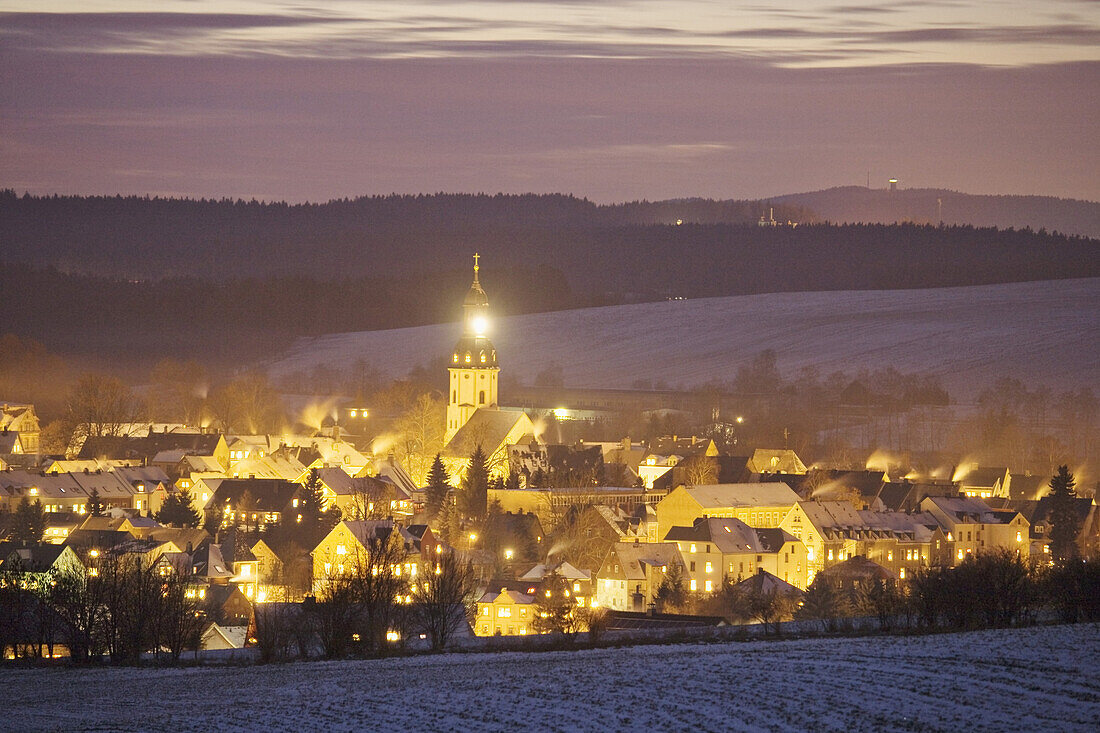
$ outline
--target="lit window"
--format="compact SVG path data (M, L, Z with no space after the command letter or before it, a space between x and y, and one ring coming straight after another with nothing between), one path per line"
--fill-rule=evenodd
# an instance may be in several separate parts
M342 544L338 544L336 547L336 555L346 555L347 551L346 550L346 546Z
M581 587L579 582L574 582L573 587L574 592L578 593L581 591Z
M292 501L292 507L297 508L299 505L299 499L295 497Z
M713 584L711 580L706 580L704 584L704 588L706 592L712 592L713 590Z
M251 576L251 566L246 564L247 565L242 565L240 574L242 578L247 578Z
M905 579L905 569L906 568L902 567L899 570L899 578L901 579Z
M512 614L511 613L511 607L499 607L497 610L497 618L510 618Z
M689 551L692 553L696 553L697 551L697 547L695 543L691 543Z
M697 591L697 580L693 579L690 582L690 590L693 591Z
M324 565L324 569L326 574L328 574L331 570L331 563L326 562Z
M470 363L471 361L471 356L468 352L465 356L465 361L466 363Z
M705 572L707 573L711 573L713 572L713 568L712 563L708 561L708 562L705 563ZM707 581L709 586L710 581Z

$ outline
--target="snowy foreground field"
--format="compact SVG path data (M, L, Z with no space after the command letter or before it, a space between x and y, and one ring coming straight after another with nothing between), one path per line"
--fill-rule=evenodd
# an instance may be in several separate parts
M1 728L24 731L41 730L294 730L540 730L877 731L1096 731L1100 722L1100 624L928 636L669 645L573 652L466 654L373 661L319 662L249 667L212 667L183 669L7 670L0 672Z
M509 317L496 320L491 334L504 370L529 384L548 363L560 363L567 386L622 388L639 379L662 380L672 386L689 387L715 380L731 381L738 367L765 349L775 349L783 374L793 377L802 366L816 366L823 373L893 366L904 371L938 374L955 397L966 400L998 376L1011 375L1030 385L1045 384L1058 391L1096 383L1100 360L1100 278L919 290L787 293L661 302ZM361 358L396 376L448 354L460 332L457 323L384 331L334 334L305 339L267 365L273 375L311 369L318 365L346 368Z

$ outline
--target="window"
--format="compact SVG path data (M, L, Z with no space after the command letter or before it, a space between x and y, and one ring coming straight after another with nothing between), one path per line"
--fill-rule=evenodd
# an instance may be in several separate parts
M690 590L693 591L697 591L697 580L693 579L690 582Z
M482 390L479 393L479 404L485 405L486 401L485 392L486 391Z
M336 547L336 555L347 555L346 546L342 544L338 544Z
M696 570L696 562L691 560L690 565L690 572L695 572Z
M512 610L511 607L501 607L497 609L497 618L510 618L512 614L511 613Z
M713 572L713 568L712 563L708 561L708 562L705 563L705 572L709 574ZM709 580L708 583L709 585Z
M704 586L705 591L708 592L712 592L713 590L713 584L711 580L706 580Z
M690 546L690 550L688 550L692 553L696 553L697 551L697 547L695 543L691 543Z
M453 390L452 393L452 403L457 403L457 390Z

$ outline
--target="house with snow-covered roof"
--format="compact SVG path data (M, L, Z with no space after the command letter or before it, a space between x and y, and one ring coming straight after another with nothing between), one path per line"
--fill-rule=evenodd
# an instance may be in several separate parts
M525 635L535 633L534 622L536 611L535 596L504 588L497 591L486 592L477 600L477 613L474 626L476 636L517 635Z
M729 517L701 517L690 526L674 526L663 538L665 542L674 542L681 554L686 565L686 578L690 592L711 593L721 588L724 579L728 578L732 581L745 578L764 570L801 589L808 587L808 568L806 548L799 539L781 528L754 528L737 519Z
M1030 554L1030 523L1020 512L1013 510L995 510L979 498L965 497L927 497L921 504L922 511L936 519L945 533L952 550L951 564L956 564L965 560L967 556L995 549L1004 549L1027 558Z
M786 483L778 482L760 483L719 484L692 486L681 486L674 489L655 506L658 537L663 538L673 526L692 526L699 517L730 517L735 518L753 527L778 527L789 510L799 501L799 497Z
M646 611L654 600L658 589L670 567L675 564L684 565L682 555L674 542L659 543L621 542L613 544L596 576L596 598L598 605L605 608L630 611Z
M858 509L849 501L800 501L784 518L782 528L801 540L807 549L808 581L812 582L814 576L831 566L860 555L886 567L901 578L909 577L921 567L947 563L951 549L950 543L937 518L926 512L907 513Z

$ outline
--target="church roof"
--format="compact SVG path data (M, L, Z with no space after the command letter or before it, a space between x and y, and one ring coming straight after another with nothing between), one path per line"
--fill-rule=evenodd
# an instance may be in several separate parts
M521 422L525 422L523 433L533 432L533 426L529 419L523 412L482 408L476 410L470 418L458 431L447 445L444 452L446 456L468 458L478 444L487 455L491 455L503 445L509 436Z
M475 277L468 292L465 297L463 303L464 306L488 306L488 299L477 278L476 270Z

